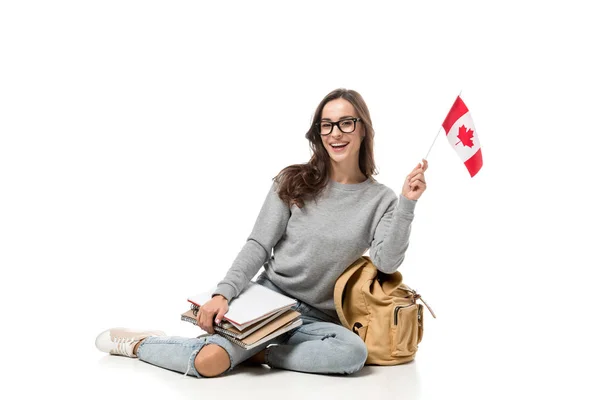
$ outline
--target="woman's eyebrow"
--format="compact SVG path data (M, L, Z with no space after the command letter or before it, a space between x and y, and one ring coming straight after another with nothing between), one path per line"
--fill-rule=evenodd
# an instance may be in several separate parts
M349 115L344 116L340 117L340 121L341 120L345 118L353 118L353 116ZM322 120L327 120L331 121L331 119L327 118L322 118Z

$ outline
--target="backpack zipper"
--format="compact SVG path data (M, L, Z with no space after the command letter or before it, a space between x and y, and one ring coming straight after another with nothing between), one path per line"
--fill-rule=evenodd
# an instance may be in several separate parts
M394 325L397 325L398 321L398 315L397 313L399 309L406 307L409 307L407 306L396 306L394 309Z
M399 309L409 307L410 305L406 306L396 306L394 309L394 325L397 325L398 319L398 315L397 313ZM420 296L421 295L417 295L416 300L420 299L423 302L434 318L436 318L436 316L433 312L432 310L427 304ZM420 321L422 317L421 313L419 311L418 313L418 320ZM416 302L412 304L416 304Z

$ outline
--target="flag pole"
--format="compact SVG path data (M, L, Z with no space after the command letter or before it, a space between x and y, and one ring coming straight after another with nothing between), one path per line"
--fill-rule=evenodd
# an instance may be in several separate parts
M439 135L439 131L440 132L442 128L440 125L440 127L434 138L434 139L424 159L427 160L427 158L436 140Z
M442 126L441 125L438 131L435 136L433 141L424 159L427 160L427 158L434 144L437 139L442 128ZM462 92L462 89L461 89L457 97L461 97L460 96Z

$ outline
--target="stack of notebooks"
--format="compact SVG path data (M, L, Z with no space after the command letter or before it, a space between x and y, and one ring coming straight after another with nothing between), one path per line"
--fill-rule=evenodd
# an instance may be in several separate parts
M272 339L286 332L302 325L299 312L292 310L293 306L297 304L296 300L254 282L250 282L247 288L229 303L229 309L220 323L213 326L215 331L232 342L246 349L251 349ZM181 315L182 320L190 323L197 324L197 312L202 305L211 299L214 289L188 298L192 308Z

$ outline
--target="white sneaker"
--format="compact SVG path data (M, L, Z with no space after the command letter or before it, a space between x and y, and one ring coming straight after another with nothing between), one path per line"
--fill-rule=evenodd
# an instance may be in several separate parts
M133 353L135 345L140 341L150 336L167 336L163 331L147 331L135 330L124 328L113 328L102 332L97 337L95 343L96 347L101 351L114 355L121 355L133 358L137 358L137 355Z

